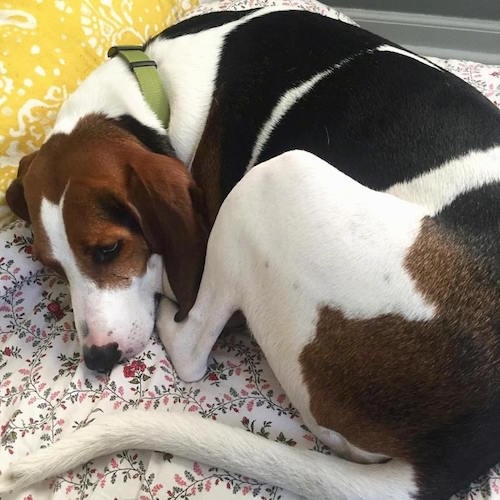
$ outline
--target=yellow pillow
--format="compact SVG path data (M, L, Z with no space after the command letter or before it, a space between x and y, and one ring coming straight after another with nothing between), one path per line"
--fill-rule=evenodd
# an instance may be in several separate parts
M107 49L114 44L133 44L142 43L149 37L176 21L198 1L196 0L0 0L0 225L8 221L12 216L5 203L5 190L16 174L19 159L39 147L50 130L60 105L90 71L106 58Z

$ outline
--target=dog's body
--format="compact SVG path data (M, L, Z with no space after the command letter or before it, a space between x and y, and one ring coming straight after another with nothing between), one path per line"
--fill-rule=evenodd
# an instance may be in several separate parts
M368 187L390 192L426 205L428 189L438 190L436 212L461 189L451 181L457 168L469 169L474 177L480 169L484 180L497 174L500 137L500 111L482 95L463 82L429 62L355 26L307 12L260 9L243 12L224 12L195 17L168 29L146 45L145 51L155 60L172 109L167 130L147 104L131 71L121 58L113 58L94 71L62 107L50 138L39 151L21 161L19 177L6 195L14 211L32 222L35 254L44 263L64 269L69 281L76 325L88 367L108 371L120 358L133 356L146 345L154 325L155 292L175 297L180 305L179 318L185 317L194 301L201 274L208 231L222 201L237 181L255 164L297 147L314 153ZM170 143L181 162L174 160ZM165 279L160 279L162 266L166 271Z
M190 381L203 377L212 346L231 314L240 309L276 376L309 428L339 456L369 465L354 464L336 457L320 457L318 453L297 451L215 423L200 425L190 417L130 412L99 420L42 452L21 460L3 481L18 485L61 472L66 468L100 454L127 447L150 448L179 453L280 485L308 498L387 499L445 499L499 460L500 358L498 271L499 183L485 183L479 191L491 204L474 215L479 193L469 189L476 179L470 178L459 197L437 215L422 206L366 188L312 154L293 150L254 168L229 194L220 210L208 242L205 268L196 301L186 321L176 323L177 306L165 297L159 306L158 331L180 377ZM483 227L476 239L464 224L457 230L457 215Z
M224 324L233 312L241 309L270 366L308 427L339 456L361 463L377 463L389 457L402 459L410 465L392 464L395 469L381 474L389 484L374 482L374 498L446 498L467 484L467 480L498 462L500 435L500 350L498 269L500 217L500 181L483 184L480 196L489 199L490 206L483 206L473 223L482 227L480 238L469 239L466 223L453 228L454 221L471 217L479 195L466 186L450 206L436 214L421 206L365 187L308 152L292 151L263 163L235 187L222 206L209 239L205 268L197 299L185 323L175 323L176 307L167 299L162 300L157 321L160 336L180 377L193 382L205 374L208 356ZM346 487L338 496L350 498L356 489Z
M290 488L311 498L343 497L350 498L443 498L498 460L499 368L498 333L500 128L500 111L471 87L431 63L359 28L306 12L266 9L197 16L173 27L145 46L156 62L170 102L171 118L167 131L146 104L132 75L120 59L112 59L94 72L62 109L51 137L38 153L26 159L9 194L10 205L33 224L36 254L43 262L63 268L70 283L76 323L88 366L108 370L120 357L133 355L144 346L154 325L154 294L159 292L179 302L178 320L189 319L175 327L167 299L162 302L158 328L180 374L190 378L201 376L209 349L230 313L241 306L275 373L311 428L341 455L368 463L388 455L406 460L366 466L277 447L237 431L208 426L198 437L218 451L214 454L196 446L188 435L191 422L170 417L161 424L156 417L125 415L95 426L18 467L3 481L33 482L34 466L43 463L44 477L96 454L111 451L109 433L118 432L118 445L164 448ZM214 250L210 251L200 295L192 312L204 262L207 234L226 195L253 165L295 148L307 149L336 167L329 174L321 160L293 153L290 183L286 178L286 156L277 159L276 179L258 170L227 203L211 241L238 258L222 266ZM235 285L242 293L229 300L213 273L214 265ZM332 482L298 481L286 477L290 468L311 478L328 471ZM65 451L86 448L61 467L55 454ZM211 310L203 319L217 321L202 332L195 328L202 310ZM236 457L244 447L255 447L256 455L240 462ZM305 196L296 183L303 168ZM189 348L202 333L200 352ZM172 158L169 140L181 161ZM138 433L134 441L119 433ZM206 288L215 287L212 302Z

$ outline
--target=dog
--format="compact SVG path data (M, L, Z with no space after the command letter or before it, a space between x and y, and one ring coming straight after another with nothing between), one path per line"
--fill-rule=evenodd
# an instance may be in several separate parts
M191 382L204 376L210 351L226 322L235 311L240 309L272 369L309 429L333 450L333 457L269 442L243 430L182 414L136 411L104 417L51 446L19 460L0 480L0 489L21 486L54 475L96 456L129 447L154 449L179 454L284 487L309 499L446 499L500 460L500 339L498 269L500 214L500 176L484 183L478 170L472 177L467 167L457 173L463 184L451 202L437 211L367 188L309 152L290 151L257 166L240 181L223 202L208 241L205 267L195 304L184 322L175 322L178 306L168 298L161 299L158 316L158 332L180 377ZM450 193L434 192L434 202L440 206Z
M388 192L426 206L430 192L447 180L450 198L461 189L461 180L451 181L457 168L488 179L499 171L498 150L500 143L500 111L472 87L427 60L359 27L309 12L272 8L212 13L193 17L165 30L142 47L149 60L139 62L142 66L154 63L171 111L167 124L158 117L166 110L152 110L130 66L122 57L112 57L93 72L62 106L50 136L39 150L21 160L18 177L9 187L6 199L14 212L32 224L35 255L42 263L65 274L69 283L76 328L87 367L104 373L118 362L142 351L154 328L158 294L166 296L179 303L178 321L185 318L194 303L203 268L208 235L221 203L233 187L255 165L294 148L310 151L369 188Z

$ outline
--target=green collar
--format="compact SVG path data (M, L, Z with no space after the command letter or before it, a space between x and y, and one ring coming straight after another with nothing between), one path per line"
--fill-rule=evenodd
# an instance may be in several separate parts
M161 121L166 128L168 128L169 118L169 104L158 74L156 62L150 59L144 52L142 46L112 46L108 52L108 57L120 56L128 65L130 69L134 74L138 82L141 91L145 99L149 106Z

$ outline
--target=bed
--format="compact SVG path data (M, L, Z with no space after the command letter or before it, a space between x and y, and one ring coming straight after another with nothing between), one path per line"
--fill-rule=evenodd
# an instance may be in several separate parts
M153 334L147 348L134 358L115 367L108 376L89 371L83 363L73 323L69 293L65 281L32 259L31 230L22 222L12 220L2 195L0 211L3 227L0 238L0 472L12 460L42 446L46 446L92 420L99 414L139 407L153 411L189 412L245 429L288 446L313 449L325 453L329 452L308 430L275 379L258 347L247 332L235 331L224 334L215 346L208 373L201 382L186 384L178 378L157 336ZM94 1L70 2L59 0L53 3L54 12L44 20L37 18L35 2L16 2L16 9L5 3L11 17L10 37L15 37L26 45L26 58L51 50L51 36L66 34L66 42L76 45L68 55L59 54L57 43L50 55L59 62L50 72L51 82L42 85L34 76L48 77L48 68L32 61L34 77L27 76L27 68L12 69L13 54L0 48L0 190L2 194L14 175L18 159L38 146L49 129L59 104L91 67L104 57L106 47L118 42L137 42L186 15L220 9L239 9L274 3L253 0L204 4L193 11L190 1L149 1L147 11L134 9L132 2ZM46 481L4 499L86 498L159 499L211 498L219 500L240 497L290 500L297 497L289 492L222 470L165 453L130 450L96 459L60 477ZM432 59L437 63L474 85L500 107L500 68L467 61ZM462 499L500 499L500 468L499 464L455 497ZM336 11L310 0L279 2L348 20ZM84 42L76 41L57 23L67 23L76 9L80 7L78 32ZM65 75L65 67L72 68L71 58L80 62L79 70ZM2 40L6 35L5 22L0 32ZM30 30L35 30L36 39L30 37ZM44 29L49 39L43 41Z

